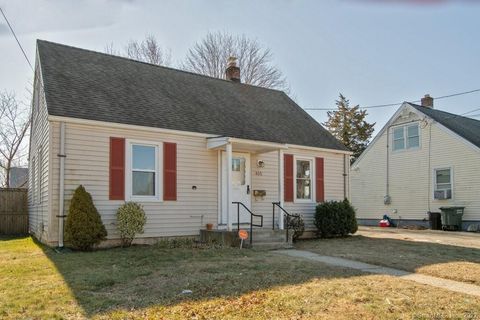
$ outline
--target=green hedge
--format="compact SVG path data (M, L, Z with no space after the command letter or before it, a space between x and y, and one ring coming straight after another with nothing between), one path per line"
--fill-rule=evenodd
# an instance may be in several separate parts
M323 238L343 236L357 232L358 227L355 215L355 210L351 205L347 199L343 201L331 201L318 204L316 208L315 221L314 223L317 229L317 235Z
M82 250L90 250L95 245L106 239L107 232L99 214L94 204L91 196L81 184L75 191L71 200L65 226L65 239L68 244L74 248Z

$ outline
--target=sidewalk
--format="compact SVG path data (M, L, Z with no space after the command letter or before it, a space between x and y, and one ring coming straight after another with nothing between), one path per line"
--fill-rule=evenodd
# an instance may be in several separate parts
M391 268L374 265L356 261L346 259L320 255L312 252L293 249L295 250L284 250L272 251L275 253L319 262L334 266L355 269L368 273L388 275L393 276L423 284L445 289L452 291L476 296L480 297L480 286L460 282L451 280L434 277L405 271Z

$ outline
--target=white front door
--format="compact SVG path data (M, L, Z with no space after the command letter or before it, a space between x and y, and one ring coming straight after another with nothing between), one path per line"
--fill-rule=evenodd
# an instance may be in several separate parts
M232 169L232 189L231 202L242 202L247 208L251 209L251 180L250 157L250 153L238 153L234 152L232 155L232 161L231 165ZM237 224L237 205L231 204L233 203L227 204L227 183L226 185L227 177L227 157L225 152L222 152L222 207L221 224L227 224L227 206L230 205L231 211L230 209L231 215L230 220L233 224ZM250 222L250 214L240 205L240 223Z

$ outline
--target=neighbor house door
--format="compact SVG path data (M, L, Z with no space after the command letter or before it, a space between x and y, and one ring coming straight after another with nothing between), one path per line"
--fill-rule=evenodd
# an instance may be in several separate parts
M231 202L241 202L251 210L251 180L250 157L250 153L240 153L234 152L232 155L232 163L230 164L232 168L232 197ZM227 157L225 152L222 152L222 209L221 224L227 224L227 205L230 205L231 209L231 215L230 220L233 224L237 224L237 205L227 204L226 198L227 190L226 179L227 171ZM250 222L250 214L245 209L241 208L240 213L240 223Z

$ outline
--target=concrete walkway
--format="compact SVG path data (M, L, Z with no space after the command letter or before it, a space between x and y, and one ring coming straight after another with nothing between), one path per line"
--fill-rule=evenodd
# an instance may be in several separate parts
M480 297L480 286L460 282L451 280L434 277L405 271L356 261L334 257L321 255L307 251L299 250L280 250L272 252L297 258L301 258L319 262L334 266L355 269L368 273L394 276L403 279L452 291L476 296Z

